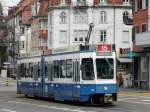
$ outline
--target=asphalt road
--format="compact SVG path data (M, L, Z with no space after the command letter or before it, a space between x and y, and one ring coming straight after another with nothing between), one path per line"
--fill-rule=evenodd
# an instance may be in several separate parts
M61 102L53 101L46 99L39 99L27 98L22 96L18 96L16 95L16 91L15 86L10 86L6 87L4 84L3 87L1 85L0 90L0 112L150 112L150 92L137 92L133 91L127 92L119 92L119 97L118 102L116 102L112 104L98 105L99 106L84 105L68 102Z

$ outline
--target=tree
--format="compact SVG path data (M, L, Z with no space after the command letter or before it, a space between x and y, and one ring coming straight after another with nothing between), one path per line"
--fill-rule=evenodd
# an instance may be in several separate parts
M6 38L6 33L4 33L8 30L6 30L6 26L5 25L7 24L4 23L5 21L3 14L3 10L1 2L0 3L0 67L1 67L3 63L6 59L6 46L5 42Z
M3 9L1 1L0 4L0 16L3 16Z

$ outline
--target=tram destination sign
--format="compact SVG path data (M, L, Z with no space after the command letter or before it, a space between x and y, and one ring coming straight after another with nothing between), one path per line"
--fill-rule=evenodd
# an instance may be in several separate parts
M110 54L111 52L111 45L107 44L101 44L97 45L97 53L100 54Z

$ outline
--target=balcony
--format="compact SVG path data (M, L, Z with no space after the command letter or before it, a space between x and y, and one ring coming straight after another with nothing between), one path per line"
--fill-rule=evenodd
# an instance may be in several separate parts
M137 45L144 48L145 47L150 47L150 32L143 32L145 33L140 33L135 35L135 39L136 45Z
M48 30L41 30L37 31L39 32L39 38L47 38L48 36Z

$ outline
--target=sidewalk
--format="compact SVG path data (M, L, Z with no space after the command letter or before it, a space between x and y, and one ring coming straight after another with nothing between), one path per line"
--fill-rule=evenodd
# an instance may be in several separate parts
M130 92L143 93L150 93L150 90L143 89L133 88L118 88L118 93L123 93Z
M7 86L8 83L8 86L16 86L16 80L15 80L11 78L4 78L0 77L0 87L4 87Z

